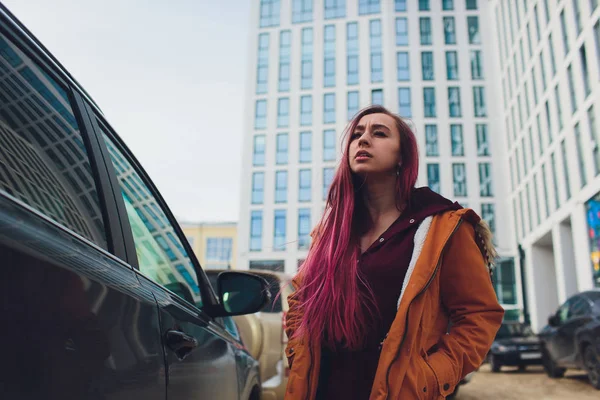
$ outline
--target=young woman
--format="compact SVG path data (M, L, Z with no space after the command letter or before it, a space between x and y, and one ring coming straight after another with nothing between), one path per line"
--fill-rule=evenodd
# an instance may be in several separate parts
M476 213L448 200L426 187L415 189L418 170L418 151L415 136L403 120L381 106L372 106L361 111L348 125L342 161L332 182L324 215L314 231L311 249L294 282L297 289L288 299L290 307L286 319L288 342L286 350L291 370L285 400L348 399L441 399L451 394L463 376L479 367L491 345L503 318L503 310L498 303L491 281L489 268L495 256L489 229Z

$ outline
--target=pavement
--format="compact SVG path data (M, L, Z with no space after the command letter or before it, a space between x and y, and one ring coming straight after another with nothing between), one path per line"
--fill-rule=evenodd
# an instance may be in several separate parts
M590 385L584 371L568 371L564 378L554 379L548 378L542 367L532 366L523 372L519 372L516 368L504 367L500 373L492 373L487 363L477 372L469 383L460 387L456 400L553 400L600 400L600 390L597 390Z

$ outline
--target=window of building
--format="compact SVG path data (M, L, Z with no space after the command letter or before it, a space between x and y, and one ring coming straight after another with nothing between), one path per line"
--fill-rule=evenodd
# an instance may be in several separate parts
M466 9L469 10L477 10L477 0L466 0Z
M443 0L442 3L442 9L445 11L450 11L454 9L454 1L452 0Z
M422 79L425 81L430 81L435 79L434 71L433 52L429 51L425 51L421 53L422 69Z
M266 148L265 143L265 135L254 135L253 152L253 166L265 166L265 152Z
M383 71L382 48L382 37L381 20L371 20L370 23L370 27L371 67L371 83L377 83L383 81Z
M427 173L428 185L431 190L438 193L441 193L440 178L439 168L439 164L435 163L427 164Z
M275 203L287 203L288 183L288 171L276 171L275 176Z
M487 117L487 111L485 97L485 87L473 87L474 109L474 113L475 117ZM519 109L520 111L520 106Z
M526 31L528 47L528 57L530 58L532 57L533 49L531 35L531 26L528 22L526 26Z
M313 61L313 28L302 28L302 38L301 49L302 53L301 64L301 89L312 89Z
M267 121L267 100L257 100L255 108L255 129L266 129Z
M464 156L463 126L459 124L452 124L450 126L451 138L452 156Z
M358 55L359 51L358 30L358 24L355 22L347 24L347 85L354 85L359 83L359 66Z
M289 137L287 133L281 133L276 135L276 165L285 165L288 163L289 141Z
M278 26L280 22L280 0L261 0L260 7L260 26L261 28Z
M577 35L577 36L581 33L582 29L581 12L579 4L579 0L574 0L572 1L573 7L573 13Z
M533 189L535 198L534 201L534 206L536 214L536 225L539 225L541 222L541 213L540 209L541 207L540 202L539 204L540 199L538 195L538 176L536 173L533 177Z
M496 227L495 222L495 209L494 204L487 203L483 203L482 206L482 219L487 222L488 225L492 234L495 234L496 229L494 228Z
M461 101L460 92L460 87L448 87L448 97L449 109L450 117L461 117L462 115Z
M371 91L371 103L375 105L384 105L383 90L384 89L375 89Z
M262 211L258 210L254 210L250 212L250 251L262 251Z
M335 100L335 93L328 93L324 95L324 120L323 118L324 124L335 123L336 119Z
M395 11L398 12L402 12L407 11L407 1L405 0L395 0Z
M431 18L427 17L421 17L420 20L420 41L421 45L431 45L432 43Z
M409 52L397 52L397 81L409 81L410 79Z
M484 163L479 163L479 172L480 194L481 197L493 197L493 190L491 168L491 164L486 162Z
M325 200L327 199L328 192L334 177L334 168L329 168L329 167L323 169L323 188L322 199Z
M289 126L289 98L280 98L278 101L278 115L277 124L278 128L287 127Z
M494 284L499 302L502 304L517 304L517 290L514 267L514 260L511 258L507 258L497 262L495 274ZM516 213L516 207L515 209L515 215Z
M430 1L428 0L419 0L419 11L430 11Z
M68 92L4 35L0 33L0 135L0 193L8 195L41 213L51 220L104 249L108 249L106 232L98 190L85 143L76 119ZM10 261L4 259L2 265L8 269Z
M456 44L455 18L453 17L445 17L443 18L444 30L445 40L445 44L450 45Z
M300 126L307 126L312 125L312 95L305 95L301 97L301 105Z
M564 139L561 143L561 149L563 165L563 169L565 188L566 199L569 200L571 196L571 190L568 160L566 145L566 141Z
M559 88L559 84L557 81L557 84L554 89L555 95L555 103L557 112L557 116L559 132L562 130L563 126L563 117L561 103L561 98L559 95L560 91Z
M490 156L489 141L487 124L476 124L477 148L477 156Z
M466 171L465 164L463 163L452 163L453 171L454 195L456 197L467 197Z
M411 104L410 88L398 88L399 110L399 115L404 118L412 117Z
M273 246L275 251L282 251L286 249L286 210L274 210L274 231Z
M481 44L479 28L479 21L478 16L469 16L467 17L467 21L469 40L469 44Z
M560 207L560 196L559 192L556 162L556 160L555 153L551 153L551 168L553 183L554 194L555 204L555 209L561 208Z
M268 71L269 49L269 33L261 33L259 36L258 60L257 73L257 81L256 94L262 94L267 93L268 89Z
M296 23L311 22L313 17L313 0L292 0L292 23Z
M427 118L434 118L437 116L436 109L436 103L435 88L423 88L424 106L424 116Z
M582 143L580 123L577 123L574 128L577 156L579 171L581 187L585 186L587 183L587 177L583 152L583 147Z
M310 236L311 228L311 210L308 208L302 208L298 210L298 250L308 250L310 246L310 242L311 240Z
M564 9L563 10L560 15L561 29L563 45L564 52L565 58L569 51L569 40L565 14Z
M544 193L545 213L545 218L547 218L548 217L550 212L549 201L548 189L547 180L546 169L545 164L542 164L541 177L542 175L542 185Z
M252 176L252 204L262 204L264 195L264 172L254 172Z
M587 113L589 136L592 141L592 145L594 161L595 175L598 175L600 172L600 133L597 128L596 123L596 116L594 112L594 106L593 104L588 108Z
M600 65L600 21L598 21L594 26L594 37L595 41L596 53L597 65Z
M545 92L547 85L547 83L546 72L544 64L543 50L542 48L540 55L539 54L540 68L541 75L542 81L542 85Z
M311 201L311 193L312 183L311 185L312 178L310 169L300 169L299 172L299 202L306 202Z
M591 87L587 62L585 43L579 48L579 55L581 67L582 77L585 96L587 98L591 93Z
M279 77L278 88L279 92L288 92L290 89L290 73L291 51L291 32L288 30L280 32L279 64Z
M336 41L336 30L335 25L327 25L324 29L324 87L334 87L336 78L336 57L335 59L336 51L335 45Z
M553 40L552 39L552 33L550 33L548 40L549 44L548 48L549 48L550 55L550 59L552 76L555 76L557 71L555 56Z
M447 80L458 80L459 78L458 57L456 51L446 51L446 60Z
M396 18L396 46L408 46L408 19L405 17Z
M578 105L577 104L577 97L575 89L574 79L572 67L572 63L567 69L567 74L569 86L570 98L572 114L573 112L574 114L577 109Z
M363 15L376 14L380 13L380 0L358 0L359 4L359 15Z
M537 42L539 42L541 38L541 29L540 25L539 14L537 4L534 7L534 17L536 29L536 36Z
M303 132L300 132L300 140L299 163L308 163L312 161L312 133L307 131Z
M470 50L471 64L471 76L473 80L480 80L484 79L483 67L482 62L482 55L480 50Z
M349 93L348 91L347 102L347 120L349 121L358 113L359 109L359 92L357 91L350 91Z
M346 0L324 0L324 15L325 19L329 19L344 18L346 15Z
M545 112L547 128L548 141L548 145L552 143L553 134L552 123L551 119L550 112L549 102L547 100L545 103Z
M336 157L336 148L335 143L336 135L334 129L330 129L323 132L323 161L335 161Z
M224 265L227 269L228 264L231 260L233 240L232 238L224 238L208 237L206 243L206 261L210 263L211 262L216 262L227 263ZM207 265L206 269L211 269Z
M438 136L437 125L425 125L426 150L426 156L430 157L433 156L439 156L438 141Z

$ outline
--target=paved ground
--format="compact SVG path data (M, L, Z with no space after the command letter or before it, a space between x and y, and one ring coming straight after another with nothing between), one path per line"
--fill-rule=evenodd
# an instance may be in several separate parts
M541 367L530 367L524 372L519 372L515 369L504 367L500 373L491 373L489 366L486 364L477 372L469 383L461 387L456 400L568 400L572 399L581 400L600 400L600 392L592 387L588 382L585 373L577 371L569 372L561 379L552 379L548 378Z

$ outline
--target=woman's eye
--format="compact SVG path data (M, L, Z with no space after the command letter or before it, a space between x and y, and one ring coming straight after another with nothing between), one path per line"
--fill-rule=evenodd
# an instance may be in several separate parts
M375 136L385 137L385 133L381 131L377 131L373 134L375 134Z
M355 133L351 135L351 140L354 140L360 137L361 135L359 133Z

